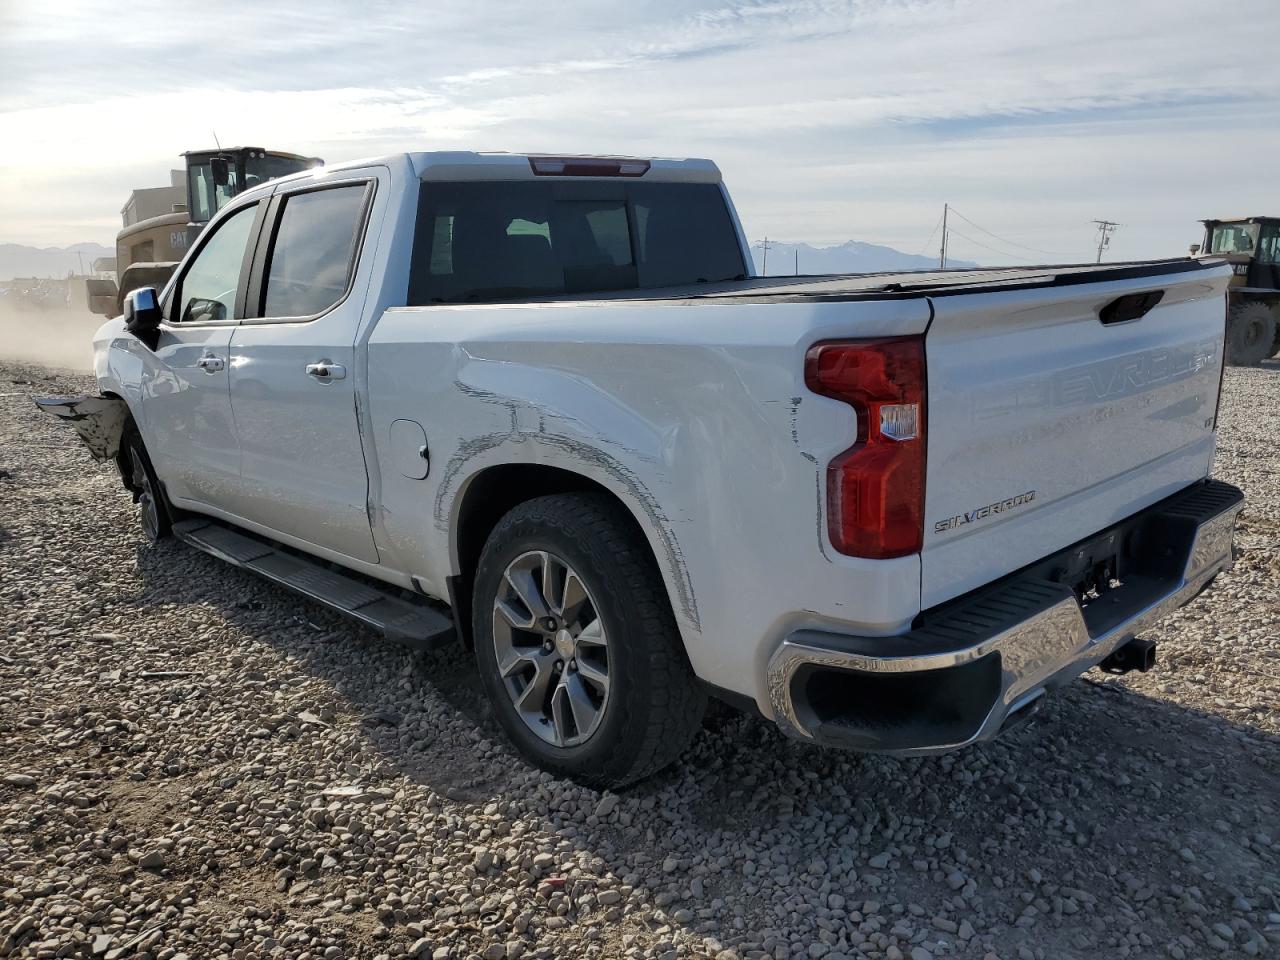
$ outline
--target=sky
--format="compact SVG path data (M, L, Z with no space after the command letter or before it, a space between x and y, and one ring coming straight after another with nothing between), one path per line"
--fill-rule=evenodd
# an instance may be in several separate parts
M937 253L943 203L952 204L952 255L989 264L1092 261L1098 218L1119 222L1107 259L1179 256L1200 238L1199 218L1279 213L1280 73L1272 63L1280 16L1278 0L842 0L634 0L624 3L434 0L428 3L338 2L84 2L0 0L0 241L59 246L87 240L111 245L130 189L165 184L182 151L238 143L341 159L430 148L709 157L720 165L749 237L831 244L851 239L887 244L908 253Z

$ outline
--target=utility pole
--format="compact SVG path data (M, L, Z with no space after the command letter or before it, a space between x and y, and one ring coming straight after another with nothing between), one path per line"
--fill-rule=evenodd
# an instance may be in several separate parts
M1119 224L1115 222L1103 220L1094 220L1098 230L1098 242L1096 263L1100 264L1103 251L1109 247L1111 234L1115 231Z
M949 208L949 204L944 204L944 212L942 222L942 231L940 257L940 269L946 269L947 245L947 224Z
M799 277L798 260L798 244L794 252L795 254L795 275Z
M776 245L770 242L766 235L761 242L762 254L762 263L761 276L767 276L767 255L771 246Z

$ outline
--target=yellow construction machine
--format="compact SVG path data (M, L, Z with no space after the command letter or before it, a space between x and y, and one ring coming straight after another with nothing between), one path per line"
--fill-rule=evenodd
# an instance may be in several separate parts
M184 152L185 170L173 172L171 185L134 190L122 211L123 229L118 233L116 243L115 276L87 279L89 308L95 313L111 316L121 312L122 297L130 290L146 286L162 288L201 229L226 202L241 192L263 182L321 165L321 159L255 147L237 147Z
M1228 290L1228 309L1226 339L1227 362L1237 365L1255 365L1280 352L1280 217L1255 216L1227 219L1202 221L1205 228L1203 243L1191 246L1191 254L1225 259L1232 265L1233 273Z

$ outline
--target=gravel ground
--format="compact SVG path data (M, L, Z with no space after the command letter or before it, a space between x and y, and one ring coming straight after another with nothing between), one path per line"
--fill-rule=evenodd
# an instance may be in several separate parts
M414 655L315 606L179 544L147 548L113 469L93 464L70 433L32 408L28 395L86 390L86 377L0 364L0 941L0 956L195 959L219 957L634 958L966 958L1233 957L1280 954L1280 364L1228 372L1217 473L1247 490L1235 569L1153 634L1161 643L1158 670L1114 680L1091 674L1001 741L940 758L899 760L826 752L787 741L759 720L718 717L673 770L621 795L595 793L530 770L507 749L482 700L465 654Z

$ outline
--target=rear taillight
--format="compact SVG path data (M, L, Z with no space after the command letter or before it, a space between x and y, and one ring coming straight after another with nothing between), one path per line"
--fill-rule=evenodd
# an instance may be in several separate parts
M901 337L815 344L806 354L805 381L811 391L850 404L857 413L857 443L830 462L827 472L828 531L833 546L843 554L871 558L887 558L915 554L922 546L925 479L925 362L923 337Z
M528 158L533 173L537 176L591 176L642 177L650 168L650 161L646 159L595 157L561 157L538 156Z

